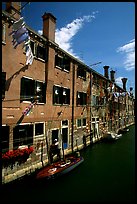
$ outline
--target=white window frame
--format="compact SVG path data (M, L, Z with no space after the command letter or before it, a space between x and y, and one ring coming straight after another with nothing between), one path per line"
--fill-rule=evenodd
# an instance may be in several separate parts
M4 24L6 23L2 24L2 44L6 44L6 24Z
M45 134L45 122L36 122L34 124L34 137L36 138L42 136L46 135ZM41 123L43 124L43 134L37 135L35 133L35 126L36 124L40 124Z

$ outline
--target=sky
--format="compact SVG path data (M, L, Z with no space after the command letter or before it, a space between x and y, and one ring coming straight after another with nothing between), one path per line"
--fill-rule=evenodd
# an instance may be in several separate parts
M42 34L43 25L42 16L45 12L50 13L56 17L56 25L55 42L59 44L60 47L80 60L104 76L104 71L103 66L106 65L110 66L109 71L114 70L115 72L115 82L121 87L123 87L122 83L121 78L125 77L128 78L126 87L128 92L130 87L133 87L133 92L135 96L135 2L31 2L25 6L21 13L24 18L26 24L34 30L40 34ZM22 2L22 6L26 4L26 2Z

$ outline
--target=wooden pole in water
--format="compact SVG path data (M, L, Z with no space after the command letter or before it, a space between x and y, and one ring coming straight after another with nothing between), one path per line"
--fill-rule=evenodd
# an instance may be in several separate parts
M65 160L64 149L64 144L63 139L63 135L61 135L62 141L62 146L63 158L63 162Z
M44 166L43 163L43 141L41 144L41 158L42 166Z

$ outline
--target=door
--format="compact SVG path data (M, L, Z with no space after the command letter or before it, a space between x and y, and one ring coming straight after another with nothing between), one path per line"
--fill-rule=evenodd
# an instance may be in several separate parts
M64 149L66 149L68 146L68 128L62 128L62 140Z

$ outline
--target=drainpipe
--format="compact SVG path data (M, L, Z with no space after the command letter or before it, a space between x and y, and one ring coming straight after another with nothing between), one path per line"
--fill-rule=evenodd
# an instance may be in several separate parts
M72 70L73 68L72 72L72 76L73 74L72 79L72 127L71 140L71 149L73 154L73 140L74 126L74 94L75 80L75 65L73 64Z
M91 95L90 100L90 144L94 143L93 142L93 138L92 125L92 107L91 109L92 101L92 73L90 70L90 97Z

